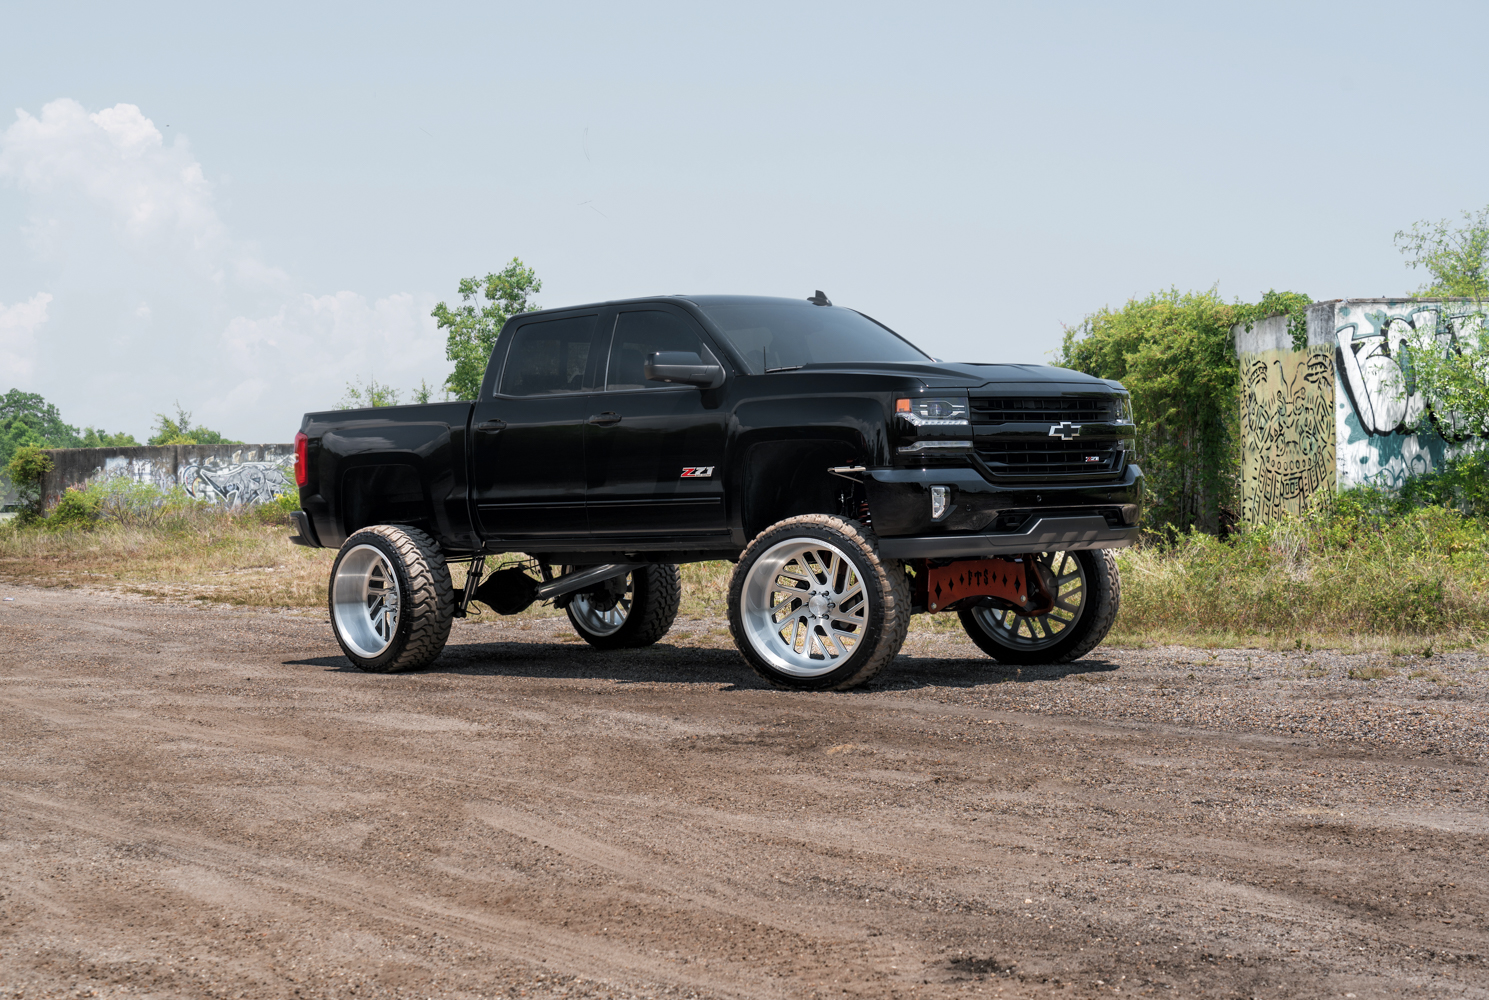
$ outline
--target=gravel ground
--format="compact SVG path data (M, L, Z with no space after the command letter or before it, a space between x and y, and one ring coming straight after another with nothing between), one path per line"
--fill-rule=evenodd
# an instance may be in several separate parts
M955 633L919 627L883 683L865 692L801 696L763 687L728 644L721 621L690 619L650 650L601 655L577 641L561 618L460 622L445 655L426 673L382 678L351 671L317 617L161 605L75 592L6 587L0 623L0 997L1078 997L1126 994L1186 997L1489 997L1485 800L1489 660L1475 653L1403 656L1109 648L1061 668L1001 669Z

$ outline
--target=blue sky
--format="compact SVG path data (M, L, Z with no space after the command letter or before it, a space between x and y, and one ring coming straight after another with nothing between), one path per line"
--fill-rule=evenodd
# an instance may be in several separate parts
M1391 244L1395 230L1487 204L1482 46L1489 20L1482 5L907 4L460 4L54 5L3 3L0 14L0 384L42 392L73 422L142 434L177 401L207 424L243 440L288 441L304 410L334 405L349 378L372 376L404 389L448 372L429 310L465 277L519 256L538 270L547 306L651 293L734 292L806 296L819 287L950 360L1041 362L1088 312L1170 286L1250 299L1273 287L1325 298L1403 293L1421 284Z

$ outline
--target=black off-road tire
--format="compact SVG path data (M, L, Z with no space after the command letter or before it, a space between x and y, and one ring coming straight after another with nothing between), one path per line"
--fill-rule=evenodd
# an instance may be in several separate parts
M1038 665L1073 662L1097 647L1110 631L1120 608L1121 591L1120 574L1111 549L1067 553L1079 560L1086 580L1084 601L1089 602L1076 622L1054 643L1039 649L1020 649L1000 642L988 633L971 610L960 610L959 616L964 629L973 642L989 656L1000 662L1018 665Z
M777 687L794 690L845 690L867 684L889 665L903 644L910 619L909 583L901 562L881 557L875 534L861 523L833 515L813 514L792 517L774 524L755 538L743 553L732 574L728 600L729 626L737 648L759 675ZM780 661L788 655L772 643L786 644L777 632L773 640L769 631L769 608L746 608L745 601L759 599L759 580L751 582L751 569L771 551L790 551L782 545L798 540L805 543L827 542L845 555L862 583L868 604L860 638L834 669L808 676L782 668ZM747 619L754 617L757 626L752 629Z
M380 673L405 672L425 667L437 658L448 640L455 606L455 594L448 566L433 538L419 529L398 525L376 525L359 530L345 541L333 567L327 595L333 632L346 657L361 670ZM378 549L386 556L396 575L399 593L398 623L391 641L379 654L368 658L350 646L337 623L336 586L338 572L348 554L363 544Z
M564 608L577 634L592 646L607 650L645 647L657 642L671 630L680 606L681 584L679 568L673 564L650 564L631 572L632 602L626 620L613 632L598 634L587 628L572 602Z

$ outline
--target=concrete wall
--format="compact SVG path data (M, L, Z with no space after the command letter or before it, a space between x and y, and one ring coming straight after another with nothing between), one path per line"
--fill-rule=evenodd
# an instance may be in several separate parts
M179 485L194 497L228 505L264 502L279 494L295 492L293 444L253 444L249 445L195 445L47 450L55 469L46 477L44 488L48 504L55 501L68 486L79 485L102 478L120 477L165 488Z
M1398 488L1407 477L1440 469L1446 459L1483 446L1483 438L1453 436L1454 415L1433 413L1431 403L1411 385L1409 354L1401 346L1419 331L1438 332L1440 315L1451 325L1471 308L1467 300L1375 299L1320 301L1309 306L1306 349L1294 352L1284 316L1256 323L1250 332L1239 326L1232 329L1241 368L1242 514L1248 524L1266 520L1283 510L1298 511L1314 491L1372 484ZM1415 429L1424 415L1430 419L1422 431Z

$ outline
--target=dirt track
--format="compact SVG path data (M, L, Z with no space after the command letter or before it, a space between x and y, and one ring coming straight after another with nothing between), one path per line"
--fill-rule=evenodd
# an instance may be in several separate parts
M463 623L435 669L411 676L367 676L348 669L321 621L284 615L176 608L74 593L5 587L0 630L0 996L276 997L697 995L734 997L1157 996L1489 996L1487 734L1489 661L1472 653L1432 658L1433 678L1348 679L1365 659L1240 651L1108 650L1059 670L999 670L962 639L914 638L881 688L853 694L797 695L764 689L710 622L683 622L662 645L635 654L597 655L552 622Z

